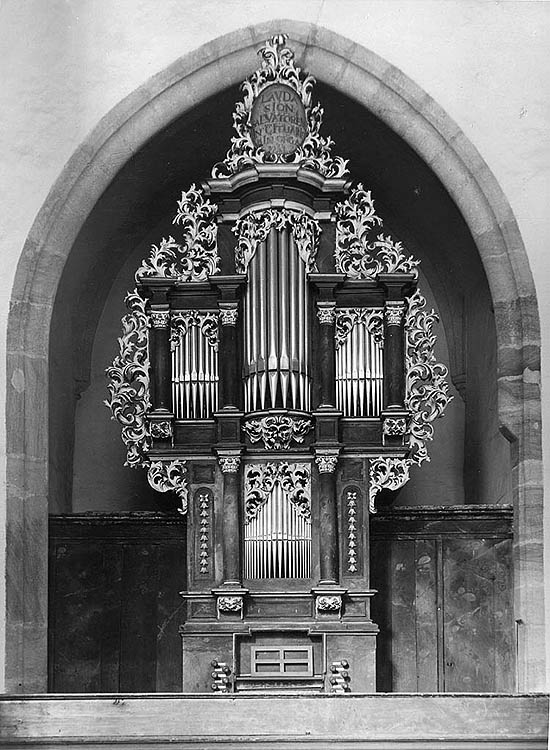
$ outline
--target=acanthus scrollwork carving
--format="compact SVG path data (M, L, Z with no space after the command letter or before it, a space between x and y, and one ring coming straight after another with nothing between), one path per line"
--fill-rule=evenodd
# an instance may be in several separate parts
M159 245L153 245L149 257L143 261L136 274L136 281L140 281L146 277L161 277L187 282L205 281L210 276L219 272L219 258L217 248L217 227L215 216L218 208L204 197L202 190L193 185L187 192L183 192L172 224L180 226L182 230L182 238L179 242L171 236L167 239L163 238Z
M199 328L201 333L215 351L218 351L219 340L218 321L218 313L202 312L195 310L189 310L172 314L171 321L170 344L172 351L180 344L182 339L187 333L190 327L195 326Z
M237 103L233 116L233 124L236 134L232 138L230 148L224 161L213 166L212 177L218 178L239 172L256 163L296 163L307 169L315 170L326 177L340 178L347 173L346 161L340 157L331 155L332 140L320 135L323 111L319 103L312 104L311 97L315 79L310 75L303 75L300 68L295 65L293 51L286 46L287 36L280 34L272 37L259 51L262 66L243 82L244 100ZM252 136L252 111L254 103L263 90L273 84L280 84L288 87L297 94L304 108L306 130L304 139L292 153L275 154L266 152L263 147L255 145Z
M436 338L433 332L433 326L439 319L434 310L426 310L426 300L418 290L409 298L405 321L406 343L406 391L405 406L412 413L409 425L410 457L416 465L420 465L429 458L427 451L426 442L433 439L433 422L442 415L447 405L453 397L449 395L449 386L446 380L448 373L446 366L436 361L434 347Z
M232 230L238 239L235 254L236 273L246 273L248 266L256 251L258 244L266 239L272 227L280 231L286 228L290 229L297 247L299 254L305 265L307 274L316 270L316 258L321 230L319 223L302 211L286 209L266 209L262 211L249 213L240 218L235 224Z
M358 324L363 324L375 342L379 347L383 347L384 342L383 321L383 316L382 309L378 308L341 308L336 311L335 342L336 349L339 349L347 339L354 326Z
M308 464L280 462L257 464L247 465L245 475L245 523L249 523L266 503L277 482L300 516L309 521L311 517L311 472Z
M382 221L376 213L370 191L365 191L360 182L346 200L339 203L335 206L336 222L336 239L335 262L336 271L352 278L375 279L380 273L411 273L417 278L419 261L404 255L402 244L383 234L374 235L374 228L382 225Z
M369 464L369 509L371 513L376 513L375 501L378 494L382 489L397 490L406 484L409 479L409 471L413 461L409 459L397 457L378 456L370 459Z
M285 450L289 448L292 441L302 443L306 434L312 429L312 423L310 419L301 419L286 415L270 415L259 419L247 420L243 426L244 431L253 443L262 440L267 450Z
M122 318L122 335L118 340L119 352L112 364L105 372L110 380L108 387L110 397L103 402L111 409L113 419L117 420L121 426L121 436L127 450L126 465L134 467L144 465L149 444L147 413L150 408L149 383L148 331L149 319L145 309L146 302L136 290L126 296L126 306L130 312Z
M187 513L188 499L188 490L186 476L187 473L186 462L182 460L167 461L158 461L152 461L149 466L147 475L150 486L157 491L164 493L170 491L175 492L181 503L181 508L177 509L183 514Z

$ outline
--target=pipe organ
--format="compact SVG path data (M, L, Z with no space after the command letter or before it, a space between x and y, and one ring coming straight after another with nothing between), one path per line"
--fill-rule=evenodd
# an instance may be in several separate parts
M118 354L111 367L108 406L120 424L129 466L146 470L150 484L161 493L175 493L187 522L187 580L181 582L185 613L181 626L184 692L374 691L377 624L369 616L374 592L369 585L369 514L375 512L378 493L398 490L428 457L427 444L449 399L445 366L435 361L433 327L436 320L417 287L418 261L406 254L400 242L384 234L369 190L349 182L346 161L331 154L331 141L320 133L322 109L311 101L313 78L297 68L284 36L276 36L261 49L262 66L243 83L244 100L238 103L234 117L235 135L224 160L214 165L211 177L183 192L174 221L178 234L155 245L136 273L136 289L129 294ZM346 679L334 679L345 663Z

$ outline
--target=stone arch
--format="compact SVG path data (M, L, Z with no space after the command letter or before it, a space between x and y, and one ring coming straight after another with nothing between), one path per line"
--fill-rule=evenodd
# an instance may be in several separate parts
M356 43L314 25L279 19L230 33L186 55L141 86L106 115L70 159L49 194L32 227L21 254L12 291L8 330L7 367L7 688L13 692L34 692L46 690L47 579L48 407L49 340L50 324L59 281L79 230L97 200L121 167L145 142L174 119L202 101L241 81L255 66L257 48L266 38L281 30L289 35L300 64L322 81L363 105L405 140L433 170L459 208L476 243L488 280L495 310L498 350L499 414L503 432L513 445L516 516L516 615L524 622L518 690L541 690L544 686L543 562L542 553L542 482L540 425L540 397L534 373L539 369L539 326L534 286L521 236L508 201L482 158L460 129L430 97L396 68Z

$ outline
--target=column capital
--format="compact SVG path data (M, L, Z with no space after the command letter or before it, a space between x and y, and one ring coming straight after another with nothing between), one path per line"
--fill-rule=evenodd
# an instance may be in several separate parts
M336 304L334 301L321 301L317 303L317 315L318 319L321 324L334 325L335 322L336 312L335 308Z
M389 326L400 326L403 320L405 312L405 303L402 301L392 301L386 303L384 312L386 325Z
M220 321L222 326L236 326L238 317L238 302L219 302L220 317Z
M153 329L167 329L169 325L170 313L168 309L156 310L150 310L150 318Z
M223 474L235 474L239 472L241 461L241 450L235 451L218 451L218 459L221 470Z
M335 472L340 450L339 448L331 448L329 449L317 449L315 452L315 462L318 468L319 474L327 473L331 474Z

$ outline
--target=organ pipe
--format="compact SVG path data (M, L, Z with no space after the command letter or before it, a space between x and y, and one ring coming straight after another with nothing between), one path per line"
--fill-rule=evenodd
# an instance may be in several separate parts
M218 387L219 383L218 354L215 348L201 329L200 325L192 321L181 334L178 341L172 349L172 392L174 408L176 419L209 419L218 408Z
M363 322L359 321L352 326L347 338L336 348L336 393L337 407L347 417L378 417L382 411L383 395L383 350Z
M278 230L272 227L266 241L260 243L248 267L248 284L244 302L245 318L245 362L244 371L245 410L250 411L280 408L308 411L310 402L310 380L308 364L309 339L307 321L308 299L305 264L301 259L291 233L288 229Z
M309 578L311 573L311 522L300 515L278 482L276 483L263 507L258 511L257 515L246 524L244 530L244 565L245 577L250 579L281 578Z

